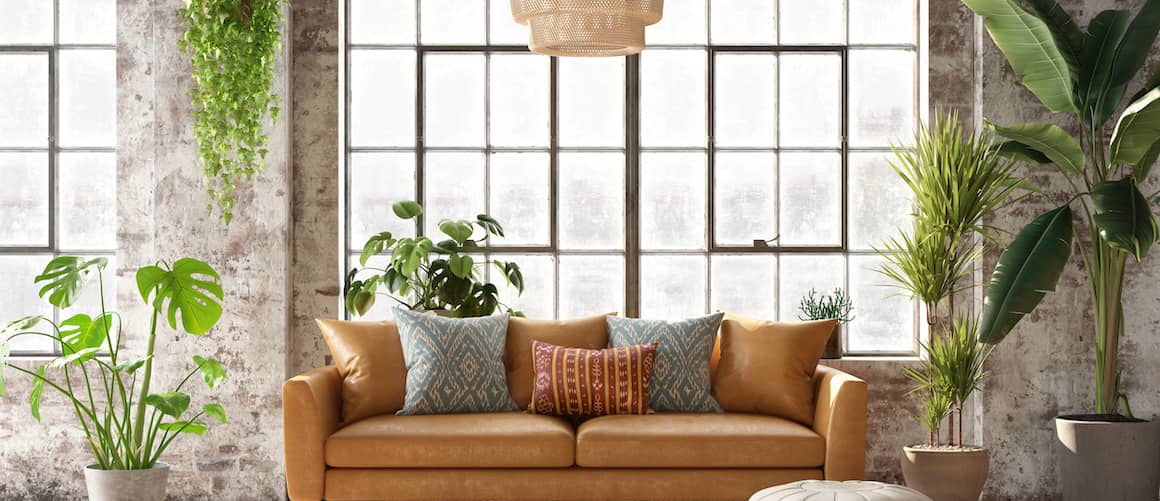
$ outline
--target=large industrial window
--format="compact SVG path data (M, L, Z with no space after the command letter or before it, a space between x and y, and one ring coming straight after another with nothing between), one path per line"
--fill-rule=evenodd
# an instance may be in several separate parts
M112 256L115 246L115 175L116 171L115 84L115 0L0 0L0 117L0 275L3 279L3 290L0 294L0 322L34 314L65 318L75 312L55 310L38 296L33 280L52 257L63 254ZM14 355L55 355L61 349L46 338L25 336L13 342ZM92 313L98 301L95 288L72 309ZM106 271L106 297L113 298L112 262Z
M847 288L857 306L843 346L851 354L907 354L916 352L917 308L873 270L880 262L872 249L906 220L910 207L906 191L887 163L892 141L907 141L923 110L924 66L919 35L925 8L920 0L710 0L667 0L663 20L647 32L649 47L639 56L612 58L551 58L527 52L527 30L512 21L507 0L348 0L345 6L345 250L352 265L366 237L381 230L413 235L415 226L396 222L389 206L402 198L419 200L427 210L420 229L431 234L440 218L489 213L505 225L509 235L487 251L520 263L528 286L522 297L504 296L532 317L563 318L609 312L652 318L681 318L721 310L762 318L795 319L798 300L810 289ZM381 302L371 317L387 316L391 305Z

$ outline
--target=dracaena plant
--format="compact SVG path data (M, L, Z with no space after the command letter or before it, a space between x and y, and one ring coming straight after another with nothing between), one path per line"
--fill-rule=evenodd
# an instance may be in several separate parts
M194 355L191 369L171 391L153 391L152 378L155 359L154 347L159 322L167 322L170 328L203 337L221 317L222 290L217 272L206 263L186 257L171 264L163 262L137 269L136 280L141 299L151 307L151 319L145 349L124 351L122 315L105 307L102 271L107 264L106 259L63 256L51 260L34 282L40 286L39 295L56 308L65 309L74 305L86 286L96 285L101 299L97 316L79 312L59 322L37 314L12 321L0 333L0 394L4 394L4 370L11 370L32 378L29 403L32 416L39 422L42 395L46 387L60 394L72 408L75 424L82 432L100 470L151 469L177 437L187 434L203 435L210 420L225 424L227 419L221 404L210 402L193 411L187 385L198 374L211 391L226 381L226 373L219 361ZM62 355L32 371L8 358L10 343L22 337L47 338L60 346Z
M1117 348L1125 326L1122 299L1124 271L1129 258L1141 262L1159 234L1150 204L1156 194L1145 196L1139 188L1149 176L1160 150L1160 68L1153 68L1141 88L1128 88L1143 68L1160 29L1160 0L1147 0L1135 16L1125 10L1106 10L1096 15L1084 30L1053 0L963 0L966 5L983 18L987 31L1021 81L1049 111L1066 116L1075 135L1054 124L1032 123L1008 125L988 124L996 132L1009 140L1000 147L1008 155L1038 165L1052 165L1074 191L1068 205L1075 205L1089 237L1079 245L1088 279L1095 320L1095 411L1100 414L1132 414L1126 397L1120 390L1121 372ZM1005 290L988 291L987 302L1003 301Z
M483 270L492 265L506 282L522 294L524 286L522 273L517 263L492 259L476 259L469 252L482 250L481 245L494 237L504 237L504 231L499 222L485 214L479 214L474 221L446 219L439 222L438 228L448 239L436 242L427 236L397 237L388 232L381 232L369 238L363 248L359 261L362 268L352 268L345 280L344 292L346 309L353 315L363 315L373 307L377 296L387 297L412 310L444 311L455 317L489 316L500 308L515 316L524 315L500 302L498 287L484 279ZM404 220L416 219L422 214L422 207L413 200L394 203L392 209L397 217ZM382 267L375 266L371 259L380 254L389 258Z

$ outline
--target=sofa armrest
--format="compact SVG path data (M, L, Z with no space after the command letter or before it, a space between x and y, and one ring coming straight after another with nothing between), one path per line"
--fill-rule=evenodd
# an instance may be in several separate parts
M284 452L288 496L293 501L317 501L323 498L326 467L324 455L325 443L329 436L337 430L340 420L341 398L341 377L335 367L329 366L311 370L286 381L283 385Z
M813 429L826 440L824 475L825 480L860 480L864 477L866 448L867 388L864 381L832 367L819 365L815 373L816 406Z

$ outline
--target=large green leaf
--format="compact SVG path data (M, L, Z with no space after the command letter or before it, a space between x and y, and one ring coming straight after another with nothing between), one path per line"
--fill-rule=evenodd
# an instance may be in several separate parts
M390 232L382 232L369 238L364 245L359 261L361 266L366 266L369 259L375 255L379 254L385 249L390 248L395 242L395 240Z
M438 226L440 230L459 244L461 244L470 239L474 231L471 223L465 220L457 220L445 219L439 222Z
M1085 35L1073 18L1054 0L1027 0L1026 2L1040 19L1046 24L1051 31L1058 48L1074 74L1078 68L1080 55L1083 49Z
M1158 236L1157 223L1145 198L1137 187L1134 179L1129 176L1117 181L1106 181L1098 183L1092 188L1091 196L1093 212L1093 221L1101 237L1113 247L1129 253L1138 261L1144 257Z
M95 319L84 313L74 315L62 321L59 328L63 354L71 354L87 348L100 348L104 345L109 334L108 327L112 325L115 320L113 314L109 313Z
M200 371L205 382L210 389L215 389L225 382L227 378L226 371L220 362L211 358L205 358L194 355L193 360Z
M1129 105L1121 115L1113 134L1109 149L1111 160L1114 164L1135 165L1141 161L1160 137L1160 88L1156 88Z
M179 392L165 392L167 393L153 394L148 395L145 400L146 404L158 409L162 414L177 418L188 409L190 403L190 399L189 395Z
M1117 54L1113 72L1113 84L1124 85L1131 81L1143 66L1155 41L1160 30L1160 0L1147 0L1128 27L1123 37Z
M1052 124L1038 124L1032 123L1015 125L1007 127L1000 126L992 123L986 124L998 134L1023 144L1041 153L1062 169L1081 175L1084 173L1085 158L1081 147L1075 139L1060 127Z
M470 255L456 254L449 255L448 263L448 267L452 274L459 278L466 279L470 277L472 273L474 265L473 259Z
M418 237L414 238L405 238L398 241L392 253L392 266L397 270L405 277L413 277L423 264L434 246L432 241L426 237Z
M1154 143L1144 155L1133 165L1132 174L1139 182L1144 182L1148 177L1158 158L1160 158L1160 139Z
M411 201L401 201L393 204L392 209L396 216L402 219L411 219L417 217L423 213L422 207L417 202Z
M219 404L213 403L203 405L203 412L207 415L213 418L222 424L227 424L227 417L223 407Z
M221 302L223 294L218 273L206 263L190 258L183 258L175 262L170 269L165 263L140 268L137 272L136 279L140 294L144 301L152 305L156 311L162 312L168 302L167 319L171 328L177 329L177 314L180 310L182 329L193 335L203 335L216 324L222 314Z
M1124 87L1113 82L1112 72L1121 41L1128 26L1130 18L1129 13L1123 10L1108 10L1100 13L1089 23L1088 35L1081 58L1081 62L1077 93L1081 102L1084 124L1093 129L1097 128L1106 120L1122 97Z
M1045 155L1027 145L1017 141L1009 140L998 145L997 150L998 154L1014 160L1029 162L1042 165L1052 163L1050 159Z
M1060 276L1070 257L1073 232L1071 209L1067 204L1040 216L1023 228L1001 255L989 283L980 324L980 343L998 344L1025 315L1029 314L1041 301L1047 292L1054 290Z
M35 283L43 285L38 293L41 298L46 296L49 303L59 308L66 308L72 306L79 297L83 285L107 265L107 258L86 259L76 256L60 256L50 261L46 266L41 274L35 277Z
M984 24L991 36L1025 86L1052 112L1076 112L1077 108L1073 98L1073 85L1068 63L1056 43L1052 31L1042 20L1023 9L1016 0L963 0L965 4L984 19Z

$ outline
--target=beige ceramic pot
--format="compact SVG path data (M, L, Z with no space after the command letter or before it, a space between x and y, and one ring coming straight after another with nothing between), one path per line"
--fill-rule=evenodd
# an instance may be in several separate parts
M989 455L987 449L978 447L960 449L956 448L940 448L904 447L901 465L906 485L930 497L935 501L978 501L987 478L989 465Z
M1118 416L1078 415L1057 417L1055 421L1057 434L1057 455L1059 463L1060 484L1064 501L1120 501L1155 500L1160 489L1160 421L1132 420Z
M159 462L151 469L143 470L101 470L95 465L90 465L85 468L85 476L89 501L164 501L166 497L166 489L169 470L169 465Z

